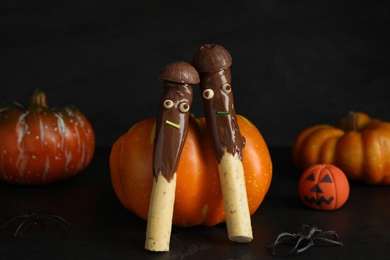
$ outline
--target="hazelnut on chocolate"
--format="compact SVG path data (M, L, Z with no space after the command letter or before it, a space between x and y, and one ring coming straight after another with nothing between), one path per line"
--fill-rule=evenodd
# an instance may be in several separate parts
M206 44L201 47L195 55L192 61L193 66L200 72L215 72L220 70L224 70L230 67L232 63L232 59L230 53L223 47L219 45L215 44Z
M186 62L181 61L177 61L169 64L164 67L159 74L159 78L165 80L179 83L190 84L197 84L200 82L198 73L197 71L193 66Z

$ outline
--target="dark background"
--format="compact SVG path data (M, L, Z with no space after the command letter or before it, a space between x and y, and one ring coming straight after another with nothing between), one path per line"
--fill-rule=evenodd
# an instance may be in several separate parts
M182 60L189 62L200 45L207 43L216 43L225 47L233 57L232 69L236 111L252 120L262 133L269 146L291 146L299 132L310 125L324 123L332 124L352 110L365 112L372 116L390 122L390 61L390 42L389 38L390 14L388 1L280 1L276 0L212 1L207 0L191 1L45 1L0 1L0 101L26 103L30 92L35 88L43 88L47 93L49 105L75 104L87 117L94 127L98 145L109 146L135 123L145 118L155 116L157 102L161 93L161 82L157 76L162 67L171 61ZM192 112L197 116L203 116L200 94L197 90Z

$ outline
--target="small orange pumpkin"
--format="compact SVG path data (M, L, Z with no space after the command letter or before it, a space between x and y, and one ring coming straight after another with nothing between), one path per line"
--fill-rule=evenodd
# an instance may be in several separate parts
M343 171L334 165L324 164L318 164L312 166L305 170L300 179L299 184L299 195L303 203L308 207L319 210L334 210L340 208L348 199L350 190L348 181Z
M350 112L347 117L341 119L335 126L327 125L316 125L308 128L301 132L295 141L292 151L292 155L295 163L300 169L305 169L312 165L321 163L332 164L342 169L350 180L355 180L362 181L369 184L390 184L390 123L371 118L366 114L358 112Z
M25 107L16 103L14 104L0 104L0 180L8 183L20 185L44 185L53 183L68 179L76 175L85 169L90 163L93 157L95 148L95 137L93 129L86 117L75 106L53 107L49 107L47 101L45 92L37 88L32 94L30 98L30 104Z

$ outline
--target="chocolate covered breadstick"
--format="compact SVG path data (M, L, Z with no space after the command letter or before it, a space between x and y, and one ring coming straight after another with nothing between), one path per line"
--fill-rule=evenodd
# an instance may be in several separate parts
M193 92L191 84L195 84L199 83L199 77L197 72L194 67L187 63L178 61L169 64L160 72L159 76L163 81L163 85L164 91L161 97L159 108L156 120L156 126L154 144L154 148L153 169L154 179L149 209L146 234L145 249L158 252L169 251L173 212L175 196L176 180L176 172L185 140L187 136L189 111L193 97Z
M250 242L253 238L251 222L245 183L245 179L242 161L242 150L245 145L245 138L241 135L237 121L233 100L233 95L231 85L231 75L230 68L232 61L230 54L226 49L219 45L212 44L208 44L200 47L193 60L193 64L200 74L200 86L203 97L204 108L206 121L209 132L213 141L216 154L224 204L229 239L238 242Z

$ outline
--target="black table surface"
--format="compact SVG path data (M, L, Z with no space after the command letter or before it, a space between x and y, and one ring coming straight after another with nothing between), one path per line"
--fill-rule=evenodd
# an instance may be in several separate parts
M110 147L98 147L91 165L83 172L71 180L47 186L37 187L23 187L0 184L0 222L2 226L11 215L26 213L30 210L39 211L49 211L66 219L71 225L70 232L65 232L58 226L47 220L28 227L21 237L14 238L13 234L22 220L12 222L0 232L0 259L163 259L272 259L271 251L266 247L275 241L276 237L283 232L298 233L302 224L315 225L324 230L335 230L344 246L331 246L317 245L293 258L299 259L387 259L390 252L390 188L386 186L370 186L360 183L350 183L351 189L349 200L343 207L335 211L317 211L306 208L298 198L297 187L300 171L291 162L290 147L270 147L274 168L273 178L270 189L259 209L252 217L254 240L247 244L236 244L228 240L225 223L212 227L173 228L170 251L166 253L152 253L144 250L146 223L124 208L116 197L111 184L108 164Z

